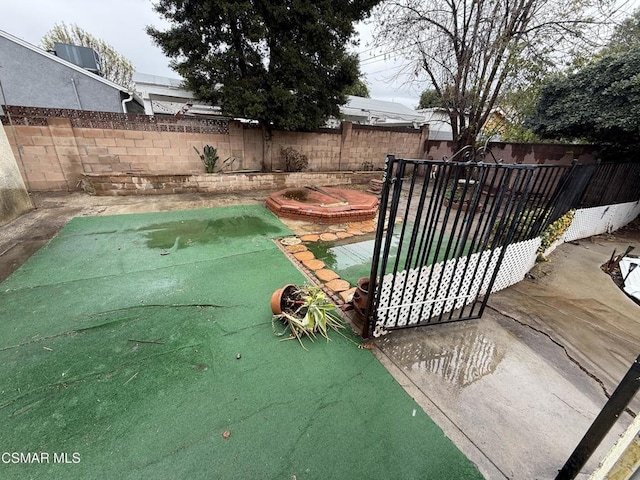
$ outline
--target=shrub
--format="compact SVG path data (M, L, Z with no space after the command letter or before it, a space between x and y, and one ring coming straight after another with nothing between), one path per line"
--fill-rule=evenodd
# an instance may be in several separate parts
M303 171L307 169L309 161L307 156L294 149L290 147L285 148L281 148L280 153L284 161L285 168L285 172L299 172Z
M551 245L562 237L573 221L575 210L570 210L547 227L540 235L542 241L538 251L539 254L543 254Z
M196 152L204 164L206 173L218 173L222 171L225 167L230 165L235 162L235 158L229 157L222 162L222 166L216 169L219 159L216 148L206 144L203 148L203 154L194 146L193 147Z
M214 173L216 165L219 159L216 148L206 144L203 148L203 154L194 146L193 147L196 152L204 164L206 173Z
M363 161L360 167L361 172L362 171L373 171L374 169L374 165L372 162L368 161Z

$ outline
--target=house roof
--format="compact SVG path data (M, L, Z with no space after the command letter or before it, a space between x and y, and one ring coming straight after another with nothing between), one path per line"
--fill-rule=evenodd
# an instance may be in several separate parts
M383 121L387 119L406 122L424 123L424 116L412 109L404 105L398 103L355 96L349 96L346 104L341 108L341 112L347 116L358 116L365 117L369 119L376 118Z
M175 114L187 103L192 103L188 110L190 114L220 114L219 107L207 105L195 100L193 93L184 88L182 79L135 72L133 78L136 88L151 105L153 113ZM347 117L361 118L367 123L376 123L388 121L406 123L425 123L423 115L408 107L399 103L354 96L348 96L348 102L340 108L341 113Z
M151 93L159 95L164 95L173 97L177 96L190 99L194 98L193 94L183 87L183 79L179 78L174 78L150 74L143 73L136 71L133 75L133 81L137 87L142 89L147 90Z
M136 89L141 95L146 104L147 114L166 114L175 115L182 111L186 114L191 115L220 115L220 108L217 106L212 106L196 100L192 92L184 88L182 79L149 74L134 71L133 80Z
M50 53L43 49L33 45L0 29L0 36L23 47L28 49L51 60L57 62L86 76L94 80L102 83L120 91L128 94L132 93L127 88L113 82L97 75L55 55Z

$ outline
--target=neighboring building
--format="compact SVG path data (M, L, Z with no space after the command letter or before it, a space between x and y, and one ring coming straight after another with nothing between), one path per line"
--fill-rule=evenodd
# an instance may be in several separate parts
M434 107L416 110L422 117L422 122L429 124L429 140L440 141L452 141L453 137L451 123L448 113L444 108Z
M135 72L133 76L133 80L135 87L135 91L141 96L144 103L144 110L147 115L220 115L220 108L204 104L195 100L194 95L183 87L183 80L179 78L172 78Z
M499 142L503 141L503 136L507 131L510 124L509 118L506 111L498 107L493 109L490 113L488 118L482 130L482 133L485 138L489 138L493 142Z
M417 128L425 123L424 116L412 109L399 103L354 96L349 96L346 104L340 107L341 114L345 120L356 124L375 125L402 126L410 126Z
M141 95L147 115L191 115L195 116L212 115L221 115L220 107L207 105L196 100L191 92L182 87L183 81L178 78L172 78L135 72L133 78L136 92ZM424 117L408 107L398 103L353 96L349 96L346 104L339 108L344 120L357 124L374 125L405 126L420 127L424 122ZM330 119L327 123L328 127L336 128L341 124L339 119Z
M57 108L122 113L143 113L142 101L125 88L73 63L0 30L0 105L7 105L49 108Z
M429 140L440 141L453 141L451 122L446 109L438 107L432 107L430 108L416 110L423 116L423 122L429 124ZM494 108L490 113L488 118L479 136L485 138L489 137L491 141L502 141L501 136L504 132L508 121L505 112L499 108Z

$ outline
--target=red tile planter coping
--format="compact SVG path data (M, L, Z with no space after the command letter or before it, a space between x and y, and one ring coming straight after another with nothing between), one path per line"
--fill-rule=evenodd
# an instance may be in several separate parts
M378 209L378 201L377 197L359 191L329 187L318 187L314 188L307 188L307 199L303 201L287 198L286 194L291 191L301 189L284 189L270 195L266 201L266 207L278 216L291 219L308 221L318 223L339 223L370 220L374 218Z

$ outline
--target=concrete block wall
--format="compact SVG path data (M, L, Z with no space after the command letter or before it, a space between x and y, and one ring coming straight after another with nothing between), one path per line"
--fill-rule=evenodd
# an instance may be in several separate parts
M400 158L424 158L422 149L423 141L427 139L428 131L426 126L421 130L406 128L383 127L374 129L369 126L353 125L350 141L350 153L346 168L360 169L364 162L374 162L374 168L383 168L385 154L392 154ZM376 155L377 152L385 152L384 156Z
M113 129L72 128L68 119L51 118L47 127L14 127L16 141L12 146L15 154L22 158L23 172L32 190L73 190L83 173L125 172L162 173L197 173L203 171L203 165L193 147L197 147L201 152L204 144L217 144L220 158L230 157L228 136L207 134L141 131Z
M305 134L298 132L275 132L273 139L273 168L284 171L285 167L283 158L281 156L281 149L292 148L309 157L309 170L314 171L351 170L351 168L340 164L341 136L341 129L331 130L327 129L316 132L309 132Z
M273 132L270 143L265 142L263 131L258 126L225 119L203 119L164 117L151 117L143 115L8 106L0 119L12 142L11 146L16 157L20 159L21 173L30 190L78 190L83 174L130 173L145 175L172 174L194 174L204 172L204 167L193 147L197 147L201 152L204 145L216 146L221 163L230 157L236 160L224 171L241 171L284 170L284 165L280 153L281 148L292 147L309 157L309 171L320 172L355 170L362 168L364 161L369 162L377 169L382 169L387 152L414 157L420 155L427 128L420 130L400 128L354 126L347 122L339 129L322 129L312 132Z

